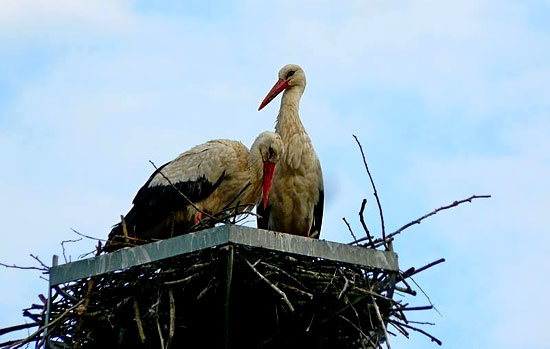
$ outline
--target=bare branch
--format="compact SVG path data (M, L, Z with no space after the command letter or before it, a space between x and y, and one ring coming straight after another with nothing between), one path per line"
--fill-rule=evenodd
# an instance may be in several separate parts
M1 329L0 330L0 336L4 335L11 332L18 331L23 329L27 329L32 327L39 326L40 324L35 322L33 323L31 323L13 326Z
M364 165L373 188L374 193L373 193L377 202L377 204L379 211L381 223L382 235L382 241L384 241L384 244L387 251L389 249L385 242L386 240L385 227L384 218L380 201L375 184L367 164L363 150L362 146L358 139L355 135L353 135L360 149Z
M170 314L169 329L169 334L168 341L165 349L169 349L171 346L175 332L176 321L176 317L175 312L176 312L174 296L173 289L171 286L168 291L169 295Z
M347 221L345 217L342 218L342 219L347 226L349 231L352 236L353 239L356 240L357 240L357 239L350 225Z
M145 343L146 341L146 337L143 328L143 323L142 323L139 309L139 305L136 297L133 297L133 304L135 316L136 323L141 343Z
M427 269L441 263L446 261L444 260L446 259L442 258L438 260L437 260L426 265L418 269L412 268L403 273L401 277L404 279L408 278Z
M97 238L90 236L86 235L79 232L72 228L70 228L72 232L73 231L76 234L83 237L94 240L101 241L107 241L104 239Z
M426 298L430 304L431 305L432 305L434 310L441 316L443 316L442 315L432 302L430 298L427 294L422 288L414 279L415 278L410 277L410 278L413 282L421 291Z
M50 328L51 327L62 319L71 311L81 305L84 301L84 298L77 303L72 306L65 311L58 317L46 325L41 327L32 334L26 338L18 342L13 344L13 348L16 348L21 347L27 343L31 342L34 338L41 334L46 328Z
M47 271L49 270L42 267L28 267L18 266L14 264L12 265L5 264L0 262L0 266L4 266L3 267L16 269L31 270Z
M288 299L287 295L270 281L255 268L248 260L243 257L241 257L246 263L253 271L256 274L281 296L289 308L291 312L294 312L294 308Z
M389 321L395 324L397 324L406 328L408 328L421 333L430 338L432 342L434 342L441 346L442 344L442 342L440 340L426 332L421 329L420 329L404 323L392 320Z
M39 263L44 269L49 270L49 266L48 266L39 259L38 256L36 256L32 254L30 254L30 258L31 257L37 261L39 262Z
M377 347L370 339L370 337L365 334L362 330L361 328L360 328L356 325L353 322L342 315L338 315L340 316L338 317L347 322L359 332L361 336L365 338L373 348ZM363 348L364 348L364 344L362 340L361 343Z
M364 219L364 215L363 215L365 207L366 207L367 199L363 199L359 213L360 221L365 232L369 241L369 243L374 250L375 248L375 246L370 233L369 229L368 229Z
M492 195L473 195L466 199L454 201L454 202L448 205L440 207L425 215L417 219L406 224L392 233L387 236L389 238L394 236L400 233L411 226L416 224L420 224L422 220L423 220L431 216L436 214L440 211L449 209L457 206L463 203L467 202L471 203L473 199L484 198L490 198Z
M390 234L386 235L385 241L388 242L392 240L394 236L399 234L410 227L416 224L420 224L423 220L429 217L434 215L443 210L446 210L467 202L471 203L473 199L484 198L491 198L491 195L472 195L471 197L461 200L457 200L450 204L445 206L440 207L427 214L424 215L406 224L400 228ZM363 237L347 244L353 244L365 241L368 237ZM384 238L374 240L374 245L383 244L384 242Z
M123 215L120 216L121 220L121 224L124 237L125 244L129 242L129 237L126 223L125 219Z
M63 240L61 243L62 251L65 262L66 263L70 262L70 257L69 255L69 259L67 259L65 246L63 245L66 243L71 243L78 242L82 240L82 238L78 238L80 239L72 240Z
M389 341L389 337L387 331L386 326L382 317L380 311L376 302L375 298L371 296L373 305L377 316L383 330L384 335L386 340L386 347L389 349L391 348Z

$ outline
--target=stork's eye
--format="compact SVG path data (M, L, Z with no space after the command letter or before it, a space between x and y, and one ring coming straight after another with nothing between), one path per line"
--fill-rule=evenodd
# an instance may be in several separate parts
M295 71L289 71L286 75L286 79L287 79L294 75Z
M269 152L269 158L272 158L273 156L274 151L271 145L268 150Z

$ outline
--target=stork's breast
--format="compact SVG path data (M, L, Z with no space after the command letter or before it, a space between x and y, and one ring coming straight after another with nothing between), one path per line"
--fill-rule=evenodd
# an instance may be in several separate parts
M288 167L296 171L305 171L309 170L309 167L313 165L317 157L307 134L295 134L287 140L285 145L286 147L284 155L284 161Z

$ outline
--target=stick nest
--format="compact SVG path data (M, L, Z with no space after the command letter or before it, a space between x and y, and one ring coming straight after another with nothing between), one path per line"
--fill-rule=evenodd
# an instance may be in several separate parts
M108 347L135 348L224 347L227 339L230 348L279 348L283 347L330 348L356 348L379 347L384 340L386 323L406 323L403 310L406 306L392 299L396 279L403 275L315 258L299 256L236 245L228 245L180 256L55 287L52 298L50 321L47 336L54 347L74 347L89 348ZM34 305L24 314L43 324L44 305ZM43 342L46 338L43 331L32 341Z

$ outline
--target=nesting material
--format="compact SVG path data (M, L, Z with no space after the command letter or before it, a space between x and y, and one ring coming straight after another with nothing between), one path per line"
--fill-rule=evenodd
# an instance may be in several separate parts
M404 286L397 286L398 291L414 294L406 282L407 274L340 261L335 258L323 258L234 243L226 243L156 261L53 286L50 308L49 325L29 341L43 342L47 339L56 347L78 347L87 348L110 347L131 348L200 348L204 347L261 348L301 347L312 348L376 348L386 341L389 325L408 336L404 311L430 309L432 306L414 309L392 299L398 282L404 282ZM44 326L45 305L35 305L24 314ZM330 243L330 248L357 249L367 248ZM304 243L320 244L325 242L309 239ZM245 232L254 234L257 230L248 228ZM405 273L414 274L414 268Z

